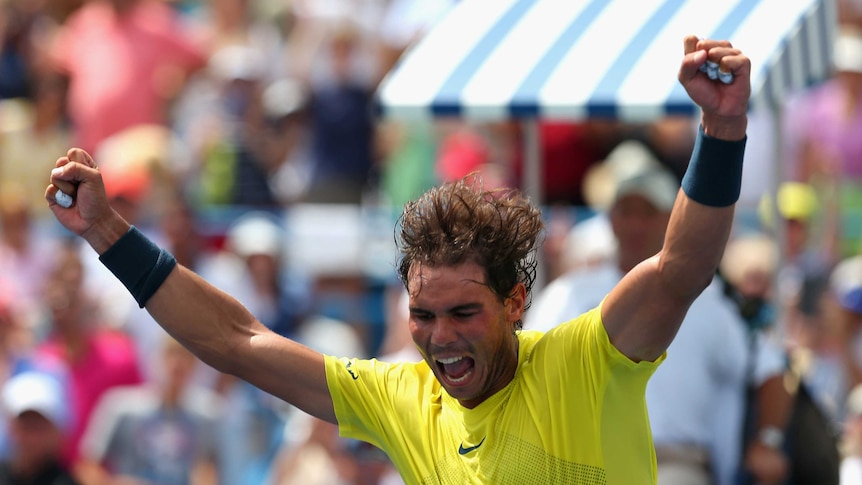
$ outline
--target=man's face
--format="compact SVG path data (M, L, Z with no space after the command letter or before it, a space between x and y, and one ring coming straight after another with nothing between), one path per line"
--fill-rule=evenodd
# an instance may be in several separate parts
M9 430L16 458L20 464L26 467L31 467L44 462L52 458L59 458L63 437L62 432L50 421L39 413L32 411L26 411L10 421Z
M514 323L522 317L527 291L520 283L511 297L501 302L485 283L486 275L477 263L469 262L454 266L431 267L417 264L411 270L408 278L410 301L409 327L414 341L438 380L450 395L456 398L467 408L474 407L507 385L513 378L518 359L518 344L514 332Z
M618 242L619 260L623 270L627 271L640 262L656 254L662 247L670 213L657 208L644 197L636 195L628 195L621 198L615 203L610 212L610 219L613 231Z

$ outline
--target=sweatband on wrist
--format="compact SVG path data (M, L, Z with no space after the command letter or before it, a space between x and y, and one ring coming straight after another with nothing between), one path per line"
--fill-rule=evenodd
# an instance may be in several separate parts
M681 184L686 195L693 200L704 205L716 207L725 207L733 204L739 199L741 188L743 160L747 136L740 141L731 141L723 140L706 135L701 124L698 131L691 158Z
M176 260L169 252L157 246L135 227L131 226L128 232L99 257L100 261L118 278L134 297L140 308L143 308L148 300L158 289L176 265Z

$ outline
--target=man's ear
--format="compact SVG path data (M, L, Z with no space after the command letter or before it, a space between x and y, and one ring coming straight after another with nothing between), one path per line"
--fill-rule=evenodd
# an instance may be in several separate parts
M522 283L518 283L507 298L504 303L507 313L507 320L510 322L515 322L522 319L524 312L526 301L526 286Z

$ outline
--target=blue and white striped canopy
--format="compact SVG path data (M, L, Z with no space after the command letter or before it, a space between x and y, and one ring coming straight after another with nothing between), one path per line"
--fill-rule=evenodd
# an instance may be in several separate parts
M683 37L688 34L729 40L752 59L752 109L768 108L794 90L819 82L831 74L831 55L835 26L835 0L461 0L423 39L413 46L384 80L376 95L382 117L406 120L448 116L487 121L520 118L575 120L600 117L632 122L647 121L671 114L694 114L696 109L675 77L683 54Z

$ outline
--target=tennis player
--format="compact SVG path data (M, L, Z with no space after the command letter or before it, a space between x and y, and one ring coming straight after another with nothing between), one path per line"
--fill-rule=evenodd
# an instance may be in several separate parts
M678 78L693 101L702 108L701 125L691 161L675 203L663 249L630 271L596 308L544 334L521 330L522 317L529 306L542 224L539 210L516 190L488 193L476 177L434 188L406 206L400 220L398 273L409 292L410 332L425 361L399 364L320 354L269 331L237 301L183 267L124 220L109 206L96 164L87 153L74 148L58 160L45 195L56 217L65 227L84 238L135 297L167 331L211 366L239 377L321 419L338 424L341 435L370 442L386 452L408 484L647 484L656 482L655 459L644 398L646 382L662 360L691 303L711 281L727 241L740 188L750 86L750 60L728 42L686 37ZM708 59L735 78L729 84L712 79L699 69ZM75 196L74 204L66 209L53 200L58 189Z

